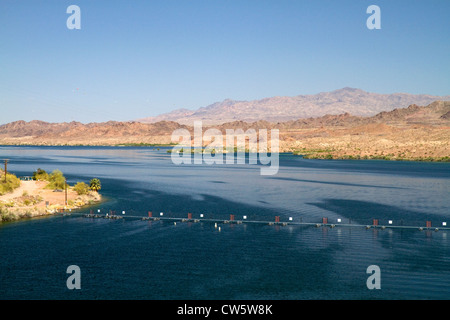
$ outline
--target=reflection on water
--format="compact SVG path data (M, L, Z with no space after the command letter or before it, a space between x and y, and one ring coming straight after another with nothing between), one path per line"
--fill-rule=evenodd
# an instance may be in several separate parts
M450 298L450 267L447 231L425 231L397 229L331 228L302 226L222 225L220 232L210 223L178 223L123 220L88 219L77 217L53 217L3 224L0 228L0 269L0 298L98 299L383 299ZM285 221L291 216L295 221L320 222L322 218L369 225L374 217L382 223L391 220L398 225L422 225L429 219L437 227L449 216L450 166L444 163L391 162L381 161L332 161L306 160L290 155L280 155L280 170L276 176L261 176L257 165L173 165L165 148L157 148L0 147L0 158L10 158L9 170L19 175L29 175L39 167L49 171L59 169L65 173L70 184L96 177L102 180L102 194L108 199L98 207L102 210L126 211L127 215L146 215L147 211L162 212L167 216L185 217L187 213L226 220L231 213L240 218L273 220L275 214ZM77 292L67 291L65 269L72 264L80 266L82 273L82 290ZM367 267L374 264L381 268L382 290L367 290Z

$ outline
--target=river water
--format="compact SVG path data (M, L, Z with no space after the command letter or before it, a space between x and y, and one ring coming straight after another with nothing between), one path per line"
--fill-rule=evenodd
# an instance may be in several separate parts
M274 221L276 215L282 221L307 222L321 222L323 217L336 224L335 228L301 225L273 226L266 224L220 224L220 231L211 223L177 223L162 221L91 219L78 216L53 216L0 224L0 299L11 299L290 299L450 299L450 231L443 230L442 222L450 222L450 163L397 162L381 161L309 160L288 154L281 154L278 174L270 176L260 175L260 165L241 164L225 165L174 165L166 148L140 147L0 147L0 159L9 158L8 170L20 176L28 176L39 167L47 171L58 169L64 173L70 185L96 177L101 180L104 201L91 209L104 213L114 210L122 216L146 216L148 211L170 217L187 217L188 211L197 219L201 213L206 218L228 219L231 213L238 219ZM394 228L380 229L342 226L338 224L372 224L372 219L379 219L380 225L409 226L424 226L427 220L440 231ZM81 290L69 290L66 285L69 265L76 265L80 268ZM369 289L366 282L371 275L366 269L372 265L379 266L380 289Z

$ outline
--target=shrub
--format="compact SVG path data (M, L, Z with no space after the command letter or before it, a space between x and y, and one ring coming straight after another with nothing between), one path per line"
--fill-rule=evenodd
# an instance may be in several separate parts
M47 188L52 189L65 189L66 180L63 174L60 170L54 170L49 176L48 181L50 182Z
M20 186L20 179L15 176L16 175L10 174L8 173L6 176L6 183L4 180L4 174L0 179L0 195L2 195L9 192L13 192L12 191Z
M86 183L82 182L78 182L74 187L74 189L77 193L79 195L83 195L88 193L89 191L89 187Z
M38 168L37 171L33 172L32 180L42 180L47 181L49 180L49 176L48 173L44 170L40 168Z

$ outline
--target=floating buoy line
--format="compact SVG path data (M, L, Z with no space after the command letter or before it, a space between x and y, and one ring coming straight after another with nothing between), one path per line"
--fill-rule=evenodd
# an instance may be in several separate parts
M221 232L220 224L264 224L272 226L280 226L297 225L334 228L339 227L354 227L365 228L366 230L373 229L378 229L383 230L387 228L398 229L413 229L421 231L430 230L428 231L450 230L446 222L442 222L442 228L433 227L431 221L426 220L423 226L404 225L402 220L400 225L395 225L392 220L388 220L386 225L380 223L380 219L372 219L372 224L365 224L351 223L351 219L348 223L343 223L341 218L336 219L336 222L331 223L328 218L323 217L321 222L311 222L295 221L293 217L288 217L287 221L281 221L280 216L275 216L273 220L251 220L245 215L240 219L236 219L235 215L231 214L229 219L206 218L204 214L200 214L200 218L194 218L192 213L188 213L186 218L178 217L167 217L162 211L158 216L154 217L151 211L148 212L147 216L128 215L123 210L121 215L116 215L114 210L102 215L99 210L95 214L91 209L91 213L75 213L69 212L57 213L63 216L80 216L87 218L97 219L99 218L115 220L126 219L132 219L146 221L171 221L176 226L178 222L186 222L197 223L201 222L214 223L214 228Z

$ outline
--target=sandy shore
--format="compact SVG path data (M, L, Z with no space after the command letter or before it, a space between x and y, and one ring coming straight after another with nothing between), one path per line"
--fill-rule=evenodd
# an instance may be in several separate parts
M21 185L12 192L0 196L0 208L2 213L0 216L0 221L5 220L16 220L21 218L39 216L53 214L62 209L76 209L94 203L101 201L101 196L96 192L91 192L86 195L78 195L73 189L69 187L67 193L67 206L65 203L65 191L58 192L50 189L46 189L48 182L44 181L21 181Z

